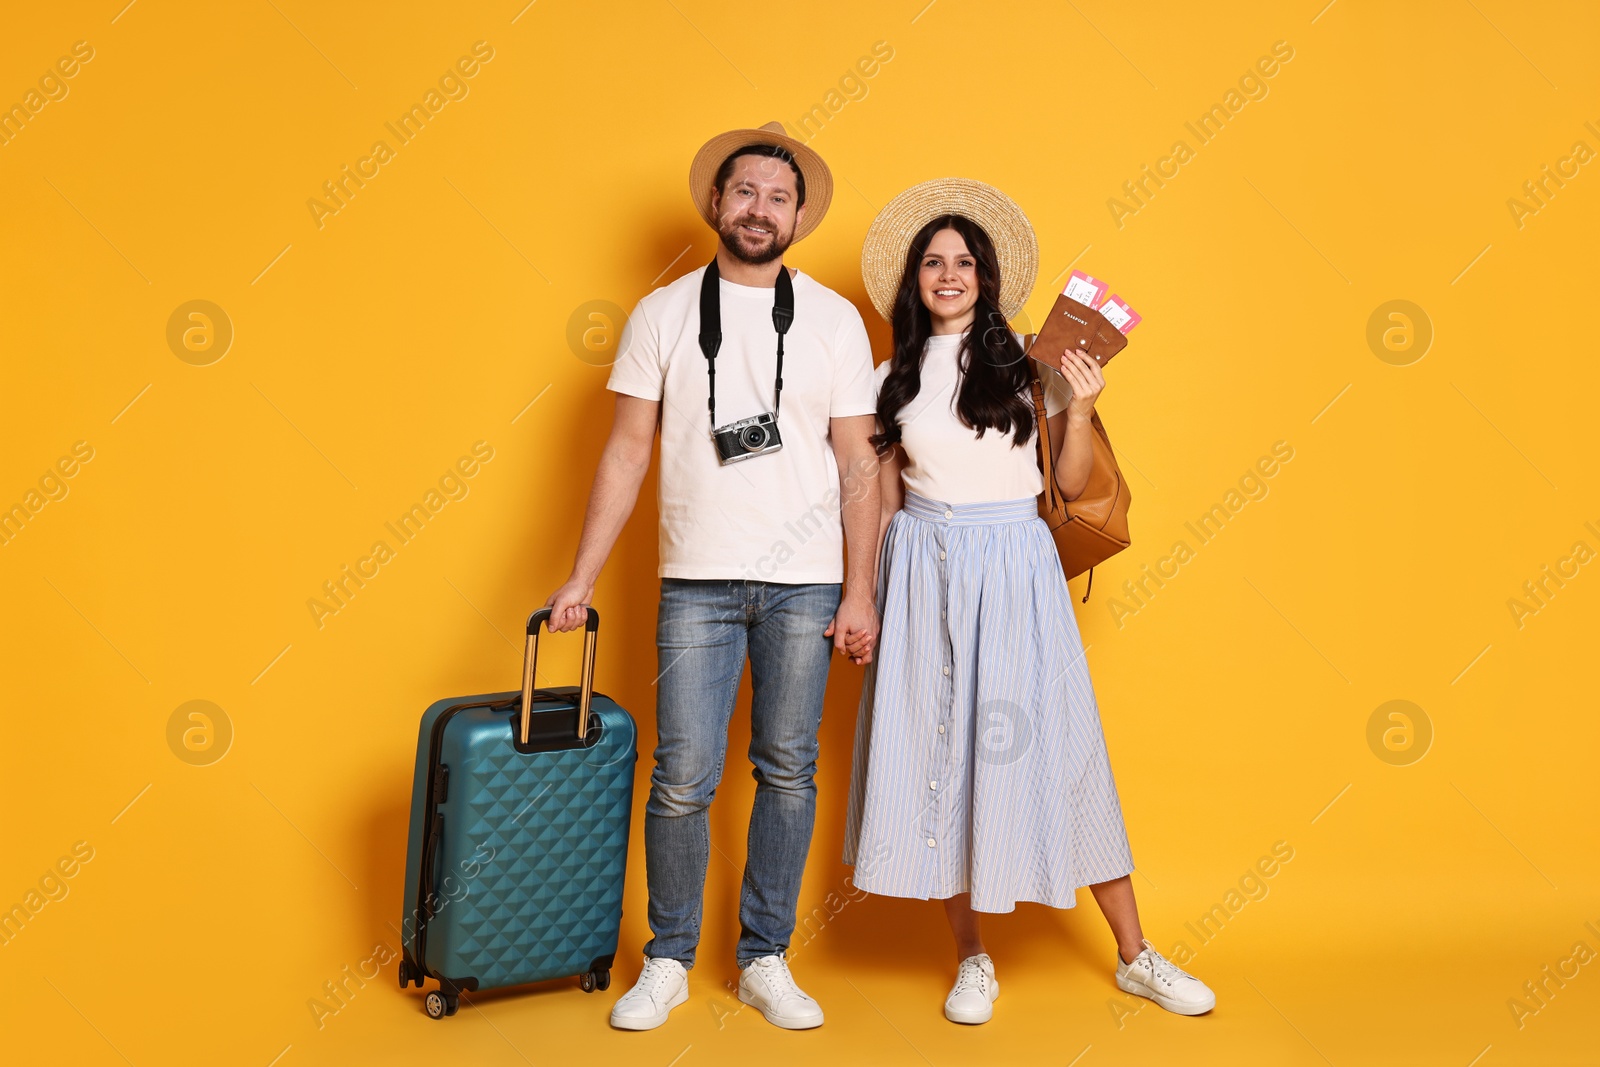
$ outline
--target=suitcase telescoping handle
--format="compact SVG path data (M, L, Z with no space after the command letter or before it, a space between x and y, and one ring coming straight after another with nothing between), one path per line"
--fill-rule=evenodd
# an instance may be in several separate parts
M527 744L530 734L535 672L538 653L538 634L541 625L547 622L551 615L550 607L542 607L532 612L527 621L520 727L520 743ZM586 606L587 616L585 624L584 648L577 723L577 737L581 740L586 737L593 690L593 678L599 614L593 606Z

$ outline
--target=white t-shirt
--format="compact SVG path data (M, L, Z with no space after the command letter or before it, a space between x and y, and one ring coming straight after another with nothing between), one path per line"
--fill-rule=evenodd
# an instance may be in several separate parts
M907 461L902 477L906 489L937 502L968 503L1037 497L1043 490L1043 478L1037 460L1037 445L1032 438L1020 447L1014 446L1014 431L1003 434L990 427L980 439L975 430L961 422L955 406L960 376L957 360L962 334L931 335L926 345L919 393L898 414ZM1070 387L1059 374L1046 371L1040 375L1045 383L1046 414L1053 415L1065 409L1070 401ZM886 360L877 367L875 378L880 389L893 361ZM1031 392L1023 395L1031 402Z
M720 462L709 423L707 362L698 341L702 267L643 297L631 315L606 387L615 392L662 402L659 492L661 578L746 579L790 584L843 582L843 553L839 477L830 437L830 418L871 415L876 410L870 344L858 310L850 302L801 272L793 273L794 319L785 337L782 393L778 422L782 449L726 465ZM773 410L777 336L771 316L776 291L720 281L722 342L716 358L716 418L720 426Z

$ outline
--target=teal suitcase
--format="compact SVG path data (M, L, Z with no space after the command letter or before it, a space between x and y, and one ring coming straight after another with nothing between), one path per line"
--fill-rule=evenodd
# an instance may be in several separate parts
M551 613L542 607L528 619L522 689L436 701L422 716L413 784L402 928L401 988L433 977L439 984L424 997L424 1009L435 1019L456 1013L461 993L578 975L583 991L605 990L618 941L637 749L635 724L628 712L592 687L599 612L588 609L581 685L534 689L539 630Z

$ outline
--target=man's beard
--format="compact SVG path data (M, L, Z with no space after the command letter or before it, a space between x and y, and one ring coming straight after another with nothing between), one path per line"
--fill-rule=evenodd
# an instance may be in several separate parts
M739 227L752 222L763 225L771 225L746 216L730 221L725 227L718 229L723 246L738 260L749 265L762 265L780 259L792 242L792 231L787 239L779 232L776 226L772 226L769 242L762 251L755 253L748 252L741 244L742 232Z

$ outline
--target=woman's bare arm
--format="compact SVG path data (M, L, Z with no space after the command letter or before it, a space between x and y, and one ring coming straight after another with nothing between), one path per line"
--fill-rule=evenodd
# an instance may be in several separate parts
M1075 500L1086 489L1092 466L1092 416L1095 403L1105 386L1103 372L1097 363L1082 350L1066 350L1061 357L1060 370L1072 390L1072 398L1067 408L1048 417L1049 432L1055 452L1054 471L1057 486L1068 501Z

